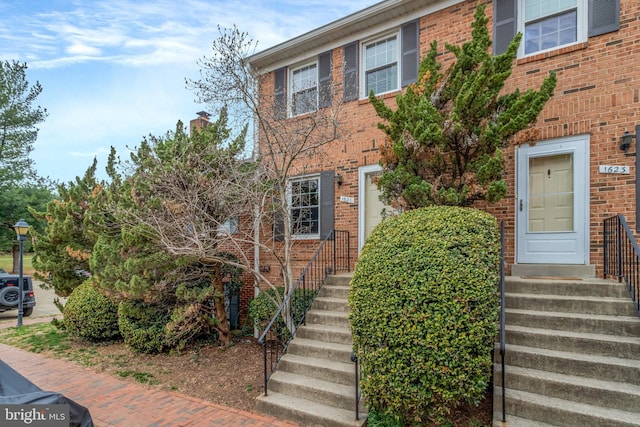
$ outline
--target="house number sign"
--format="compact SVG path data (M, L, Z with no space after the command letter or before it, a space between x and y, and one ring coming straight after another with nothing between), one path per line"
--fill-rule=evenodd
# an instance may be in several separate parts
M611 174L629 174L630 172L630 167L628 166L622 166L604 165L600 165L599 167L599 171L600 173Z

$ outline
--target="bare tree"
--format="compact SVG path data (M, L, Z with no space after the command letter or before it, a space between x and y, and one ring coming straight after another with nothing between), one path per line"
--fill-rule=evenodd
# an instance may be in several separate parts
M187 86L195 90L198 101L208 104L215 110L228 109L231 118L240 122L252 124L254 137L253 156L256 165L255 174L264 185L251 187L258 190L250 192L254 207L251 215L244 211L243 217L251 216L253 223L253 230L245 230L229 236L228 241L238 252L243 253L251 247L258 248L260 253L275 260L283 271L282 278L286 295L291 289L296 279L292 263L292 252L296 241L293 237L294 219L291 214L288 185L291 177L308 171L308 164L320 164L323 146L337 139L339 127L340 102L334 102L336 91L331 79L313 86L299 98L284 102L275 95L281 88L275 88L273 73L249 67L249 56L255 52L257 43L235 27L231 29L219 28L220 37L213 42L211 56L200 59L201 77L198 81L187 80ZM271 238L260 239L260 230L277 220L283 221L282 243L275 244ZM257 263L250 265L246 256L244 268L250 271L256 279L256 285L263 283L271 287L275 285L262 274Z

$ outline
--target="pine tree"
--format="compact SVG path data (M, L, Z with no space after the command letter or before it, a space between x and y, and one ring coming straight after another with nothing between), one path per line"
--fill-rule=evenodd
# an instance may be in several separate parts
M478 200L496 202L505 196L507 189L503 176L504 165L503 150L514 142L528 142L535 133L530 131L544 105L552 95L556 85L556 77L553 72L543 80L540 89L503 93L505 82L511 74L521 35L516 36L504 54L493 56L490 51L491 43L484 3L478 6L472 26L472 39L460 47L446 44L446 48L455 56L455 63L442 72L442 64L438 62L438 43L432 42L430 50L421 62L417 81L396 97L397 107L395 111L371 93L369 98L377 113L385 121L377 126L386 133L386 142L381 148L383 173L378 182L384 200L389 204L406 209L432 205L448 205L467 206Z

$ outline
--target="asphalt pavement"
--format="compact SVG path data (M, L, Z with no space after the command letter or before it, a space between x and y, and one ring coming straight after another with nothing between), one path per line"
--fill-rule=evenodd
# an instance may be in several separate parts
M34 280L33 282L36 301L36 305L31 316L23 318L23 324L31 323L30 320L38 318L59 316L63 316L53 302L56 297L54 290L46 290L41 287L42 282ZM18 310L8 310L10 311L0 312L0 325L13 322L17 322ZM67 298L61 298L63 305Z

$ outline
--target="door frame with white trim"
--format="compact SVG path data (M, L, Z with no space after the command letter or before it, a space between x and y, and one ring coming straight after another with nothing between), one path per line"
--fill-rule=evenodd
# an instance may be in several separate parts
M366 181L370 175L381 173L382 167L378 164L373 164L359 167L358 172L358 253L360 253L366 239L365 233L366 221Z
M590 188L589 167L589 135L579 135L561 138L520 146L517 151L517 196L515 201L516 221L516 262L524 264L568 264L583 265L589 263L589 205ZM530 186L529 179L529 167L531 159L555 156L564 154L571 154L573 163L573 229L568 231L534 232L529 230L529 192Z

